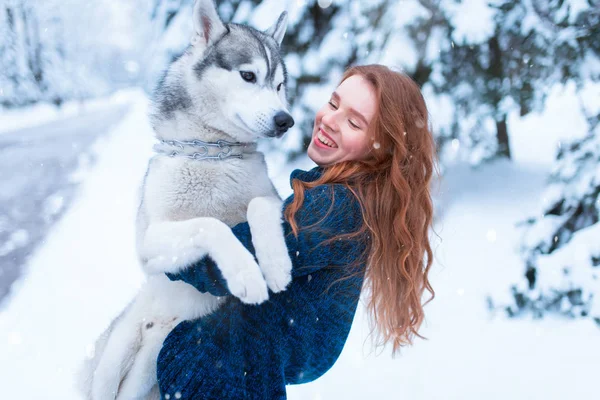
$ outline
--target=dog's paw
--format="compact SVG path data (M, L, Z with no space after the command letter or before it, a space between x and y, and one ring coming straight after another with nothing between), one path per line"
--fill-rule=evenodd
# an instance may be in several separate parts
M227 251L219 251L212 254L227 283L229 291L243 302L249 304L260 304L268 299L268 291L266 282L259 267L251 253L238 242L231 245Z
M265 278L268 288L275 293L277 293L285 290L291 281L292 279L291 275L291 271L273 270L269 274L265 274L266 276Z
M233 234L230 228L219 220L213 219L207 219L203 224L203 230L192 241L198 246L205 246L209 254L220 270L231 294L239 298L242 302L250 304L258 304L268 299L268 293L267 286L261 271L253 256Z
M238 298L244 303L249 304L259 304L267 300L268 300L268 291L266 281L258 269L259 268L253 269L243 268L227 281L228 288L233 295Z
M275 293L285 290L292 279L291 273L292 269L292 263L287 252L282 250L280 246L276 246L271 249L264 251L260 260L260 267L264 276L269 289ZM276 252L276 249L279 249L283 251Z

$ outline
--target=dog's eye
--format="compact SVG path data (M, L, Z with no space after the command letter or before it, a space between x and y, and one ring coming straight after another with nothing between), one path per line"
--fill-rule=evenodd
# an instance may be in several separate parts
M242 78L243 79L247 82L254 83L256 82L256 76L253 72L247 71L240 71L240 74Z
M283 83L279 83L281 84L278 84L277 89L278 93L280 91L283 85Z

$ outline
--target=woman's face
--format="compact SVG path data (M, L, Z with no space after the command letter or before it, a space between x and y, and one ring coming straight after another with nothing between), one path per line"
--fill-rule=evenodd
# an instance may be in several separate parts
M316 114L311 142L307 151L308 156L319 166L329 165L344 161L360 160L366 158L371 148L372 139L368 136L369 126L376 112L376 97L374 89L366 79L359 75L353 75L341 83L333 93L328 103L323 106Z

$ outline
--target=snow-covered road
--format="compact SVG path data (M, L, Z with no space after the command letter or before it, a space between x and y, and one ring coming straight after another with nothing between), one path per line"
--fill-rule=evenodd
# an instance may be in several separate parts
M0 304L8 292L13 281L20 275L28 257L45 236L52 225L62 214L72 200L78 176L75 172L87 167L93 163L93 155L90 150L93 143L123 117L129 106L125 104L113 103L106 107L85 112L79 115L42 124L38 126L5 132L0 137L0 232Z

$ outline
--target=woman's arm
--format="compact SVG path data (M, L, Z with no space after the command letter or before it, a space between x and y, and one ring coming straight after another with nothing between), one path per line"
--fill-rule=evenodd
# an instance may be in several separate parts
M287 221L281 222L288 253L292 262L292 278L302 276L328 266L343 266L351 264L363 255L366 246L365 237L343 238L331 240L340 235L353 233L362 227L363 221L360 206L357 200L349 189L342 185L323 185L305 191L305 198L302 206L295 216L299 231L298 237L294 236L290 225ZM168 273L167 276L172 280L181 280L192 285L202 292L208 292L217 296L223 296L231 294L227 288L227 284L218 267L210 257L206 257L177 273ZM255 256L256 252L254 247L249 224L245 222L232 227L232 231L241 243ZM294 200L292 195L284 203L284 208Z

